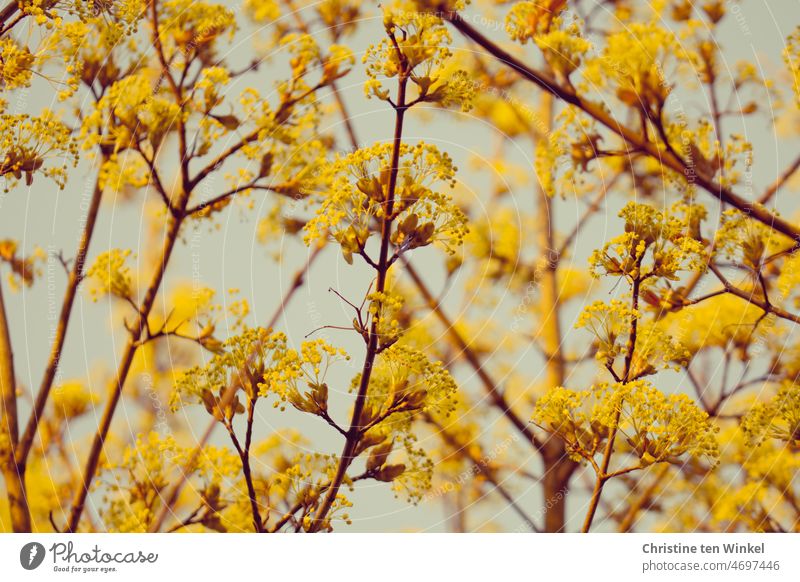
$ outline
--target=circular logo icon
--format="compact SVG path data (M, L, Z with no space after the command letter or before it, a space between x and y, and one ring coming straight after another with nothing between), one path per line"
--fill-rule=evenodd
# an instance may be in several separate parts
M34 570L42 564L46 554L44 546L37 542L30 542L23 546L20 552L20 562L23 568L27 570Z

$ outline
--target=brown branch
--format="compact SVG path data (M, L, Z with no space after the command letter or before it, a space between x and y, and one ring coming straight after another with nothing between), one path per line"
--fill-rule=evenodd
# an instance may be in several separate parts
M605 483L612 478L639 468L637 467L626 469L613 473L608 472L618 430L622 409L622 403L619 403L618 408L615 412L601 463L596 475L596 480L582 529L582 533L588 533L590 529L600 500ZM632 362L637 340L639 295L642 279L637 275L632 284L631 310L633 314L628 339L623 374L621 380L624 384L631 381ZM637 272L641 273L641 266L644 254L637 259ZM612 365L608 365L609 369L613 373Z
M239 456L242 463L242 469L245 480L252 513L252 518L255 532L259 533L263 533L263 524L260 513L257 495L255 489L250 462L250 453L255 406L257 401L257 394L252 397L248 396L245 443L243 447L240 443L233 426L232 421L229 420L225 425L234 446ZM257 386L251 386L251 390L257 391Z
M0 23L4 23L10 18L19 10L20 6L19 2L15 0L12 0L6 4L0 12Z
M372 318L368 337L367 350L348 432L331 486L316 513L309 529L313 532L319 532L335 500L348 468L354 459L357 446L363 434L363 428L361 424L361 415L366 402L370 379L378 351L379 334L378 329L378 318ZM385 292L387 277L390 266L388 262L389 258L390 238L393 219L394 199L398 175L404 116L407 109L406 100L406 87L410 70L407 60L401 50L397 50L400 66L398 78L398 94L395 109L395 123L390 171L385 207L381 228L381 240L377 270L376 293ZM393 33L389 38L394 39Z
M498 479L493 468L481 457L477 455L469 444L463 444L439 422L428 413L424 413L426 421L435 427L443 441L452 448L455 453L461 455L471 463L475 468L496 490L523 521L529 529L535 532L541 531L530 516L524 510Z
M27 460L38 429L39 424L47 402L60 361L78 287L83 278L83 273L87 255L99 212L102 195L99 177L95 183L94 189L76 254L70 270L55 335L42 381L38 390L30 417L20 441L18 448L18 456L23 462ZM100 165L106 160L104 156Z
M630 506L627 512L619 524L618 531L621 533L626 533L630 531L635 523L639 513L650 501L660 485L664 478L668 474L669 468L669 464L663 464L659 469L652 482Z
M184 102L183 89L175 80L170 71L169 65L166 59L160 35L157 0L150 0L153 40L156 54L162 69L162 76L166 78L176 103L180 108L182 113ZM178 116L179 151L181 183L181 187L183 191L189 190L189 158L187 154L187 142L185 122L182 114ZM168 203L168 209L174 213L175 209ZM184 74L188 69L189 64L185 64Z
M584 99L575 93L573 89L561 86L546 74L530 67L500 47L460 17L458 13L450 10L442 5L440 12L442 17L461 33L478 44L499 61L516 72L523 78L533 83L563 101L578 108L627 142L636 151L640 151L657 160L666 167L681 175L691 174L694 182L722 202L730 205L772 229L800 242L800 230L786 220L770 212L759 203L747 200L725 187L715 182L713 178L700 173L698 168L689 166L686 162L669 151L663 151L659 145L644 137L641 132L622 125L601 105Z
M139 310L136 321L130 328L130 335L123 352L108 401L104 409L99 426L95 434L85 465L82 482L78 487L74 499L67 528L71 532L77 531L91 484L96 473L101 453L126 380L128 376L134 356L138 348L139 342L145 331L149 315L154 303L179 234L183 216L189 197L189 191L182 191L176 206L177 212L170 217L162 251L156 270L147 289Z
M190 216L200 213L244 191L251 190L262 190L288 197L294 200L298 199L297 195L292 195L281 189L273 186L263 185L252 182L245 185L239 186L216 196L187 209L186 214Z
M4 6L0 12L0 25L2 25L2 34L4 35L11 27L11 25L6 26L6 22L14 16L20 8L20 3L16 0L11 0ZM16 19L13 24L15 24L25 15L20 15L21 17Z
M192 190L210 174L224 164L230 157L234 155L247 145L258 139L263 128L257 128L245 136L238 142L220 154L203 168L193 177L188 180L187 189ZM323 86L321 82L309 88L300 94L294 97L290 97L287 101L282 102L274 114L273 119L279 119L296 104L313 94Z
M13 354L6 309L3 298L1 282L0 285L0 435L7 438L7 449L0 458L3 476L5 481L12 528L13 532L31 532L31 521L24 478L24 460L20 461L15 453L18 437L18 419L16 381L14 369Z
M452 340L476 373L492 403L511 423L523 437L537 449L541 449L543 445L532 431L529 424L515 413L503 394L498 388L494 380L490 377L476 353L469 345L440 305L433 296L427 286L411 263L403 258L404 267L429 307L439 320Z
M796 160L767 188L758 201L762 204L767 204L778 191L800 168L800 156L798 156Z
M769 302L767 297L763 300L753 293L737 288L723 275L718 266L709 263L709 268L717 277L723 285L726 291L731 294L736 296L761 309L767 314L772 314L782 319L796 323L800 323L800 316L791 313Z

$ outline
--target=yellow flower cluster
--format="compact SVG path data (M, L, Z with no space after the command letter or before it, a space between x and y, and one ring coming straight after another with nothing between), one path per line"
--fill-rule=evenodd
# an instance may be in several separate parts
M642 281L653 278L658 279L678 280L678 272L703 268L704 245L694 237L693 227L705 216L702 207L679 205L663 212L649 205L629 202L619 214L625 221L625 233L609 242L600 250L595 251L590 259L593 273L597 276L603 275L622 276L631 281Z
M379 363L374 370L370 379L370 388L360 424L367 427L376 420L398 414L398 418L393 419L392 424L398 428L410 421L414 414L399 414L412 413L422 410L430 410L446 416L454 407L453 399L457 390L457 385L447 369L441 362L433 362L421 351L403 344L395 344L381 353ZM360 379L356 376L354 384Z
M6 90L12 89L29 85L33 70L36 58L27 47L20 45L11 38L7 37L0 40L0 87Z
M236 394L228 403L222 401L226 389L231 386L244 391L248 400L275 395L274 406L283 408L287 401L302 411L318 414L327 411L327 387L325 377L330 366L337 361L350 358L344 350L331 346L322 340L303 342L299 351L287 347L286 337L283 333L261 328L245 328L242 333L223 342L220 352L211 359L207 365L193 367L177 378L171 400L172 409L177 409L184 401L184 397L195 398L204 405L209 413L220 421L229 421L236 415L245 411ZM311 392L306 393L301 383L309 387Z
M762 430L766 428L753 418L744 422L744 426L730 426L720 433L721 465L729 469L710 472L690 472L684 474L676 489L684 490L692 496L694 503L682 501L666 526L674 529L674 522L679 522L687 528L697 529L702 526L712 531L775 532L796 530L799 513L796 501L798 494L796 475L800 464L794 445L783 438L772 438ZM754 427L758 434L751 432Z
M401 335L402 331L398 318L404 302L404 297L395 293L387 292L380 293L375 292L368 294L367 299L369 303L368 309L371 319L376 322L379 339L379 347L387 347L397 341ZM365 334L367 330L358 330ZM354 321L354 326L358 323Z
M150 179L150 171L143 159L137 154L128 151L112 154L103 162L98 175L98 185L106 192L114 192L124 198L131 198L136 189L146 186Z
M165 2L161 10L159 31L165 50L168 63L177 54L181 54L187 60L195 56L199 57L201 61L208 62L213 60L216 41L227 33L231 36L237 27L234 13L224 5L194 0L170 0Z
M177 121L186 114L171 99L154 89L151 79L143 73L128 76L113 84L98 103L94 111L84 118L81 135L85 149L89 149L101 144L110 146L115 153L130 148L139 148L141 141L148 141L151 148L150 156L157 150L168 133L177 130Z
M223 102L223 95L226 87L230 81L230 74L228 70L219 66L215 66L202 69L198 80L194 85L194 90L193 94L197 110L209 114L212 110Z
M131 254L130 250L111 249L98 255L91 267L86 271L86 276L94 280L95 286L91 291L95 301L102 295L112 295L124 299L132 299L132 281L130 270L125 264L127 259Z
M616 438L624 440L625 449L638 458L639 466L646 466L656 462L672 462L685 455L715 459L720 455L714 429L707 414L696 406L689 397L683 394L665 395L644 380L638 380L633 382L595 385L591 389L577 392L561 387L550 390L537 403L533 416L534 423L563 440L570 455L576 460L590 460L602 451L611 431L617 429Z
M780 387L776 395L769 402L756 404L742 420L742 428L752 444L759 445L766 439L774 439L796 447L800 442L800 386L794 382L786 381Z
M667 329L658 322L644 320L640 312L631 309L628 302L614 299L607 303L598 300L584 308L574 327L587 329L597 340L596 360L606 366L613 365L617 358L627 356L633 350L628 377L631 380L654 374L660 369L678 369L689 362L694 352L683 344L681 340L667 333ZM638 327L635 346L630 345L632 324L636 320Z
M275 21L280 17L280 8L278 2L274 0L244 0L243 7L247 15L256 23L265 24Z
M613 362L616 358L627 354L627 337L631 324L635 318L639 318L640 314L631 309L628 302L615 299L607 303L600 301L596 301L584 308L574 326L579 329L585 328L598 339L598 347L595 357L601 362Z
M77 164L77 143L68 127L59 121L51 111L45 109L37 118L25 114L17 115L6 114L0 115L0 175L5 181L5 191L9 190L24 176L27 187L32 184L34 174L39 173L55 181L63 190L66 180L68 167L71 161L73 165ZM61 164L53 166L46 164L48 159L58 160Z
M568 25L563 29L553 29L546 33L535 36L534 41L543 52L545 58L550 66L561 78L568 80L570 74L580 67L582 58L591 48L591 43L582 37L578 25L574 23Z
M320 65L321 77L318 84L324 86L346 75L351 69L355 62L355 58L351 50L347 46L334 44L329 46L325 55L313 36L309 34L289 34L281 38L281 45L292 57L290 61L294 81L306 77L313 65Z
M108 532L146 532L159 509L162 495L180 477L180 471L186 468L185 475L190 479L198 480L194 488L203 500L210 502L219 497L221 485L241 473L241 463L237 455L213 446L205 446L199 454L194 455L194 447L183 447L177 444L172 435L162 436L153 431L145 435L138 435L134 445L126 447L121 460L116 463L107 463L103 466L99 486L104 488L104 498L106 505L101 515ZM202 525L217 530L218 512L225 505L221 503L205 503L207 516ZM229 493L236 497L244 495L233 489Z
M403 495L413 502L418 502L431 487L433 464L426 451L417 445L417 437L411 426L423 413L447 418L455 409L457 387L451 375L441 362L431 362L423 352L404 344L395 344L381 352L378 363L372 373L366 403L359 423L366 431L355 454L359 455L374 446L367 462L371 477L380 481L392 482L396 495ZM359 375L353 379L353 390L359 384ZM395 460L388 462L390 454Z
M515 3L506 18L506 31L512 39L524 44L530 40L549 33L558 27L560 21L559 17L567 6L567 0L530 0Z
M506 30L512 40L525 44L531 39L541 49L545 59L552 69L562 80L569 82L570 74L580 67L582 58L591 48L592 44L582 36L578 22L568 22L562 17L567 5L566 0L539 0L516 2L506 17Z
M453 188L456 169L450 157L433 146L423 143L413 146L405 144L401 146L395 198L391 216L385 218L387 193L391 168L392 143L383 143L362 149L337 159L327 170L329 187L315 216L305 226L307 244L328 235L338 242L347 261L352 263L352 255L362 253L375 228L375 219L388 218L397 222L392 237L397 253L438 242L451 254L461 244L468 230L466 216L453 201L451 196L434 190L440 183Z
M693 354L705 349L714 348L724 349L733 348L738 349L743 358L747 349L753 341L762 341L766 329L776 329L772 323L772 327L767 323L774 320L769 318L758 331L754 325L765 315L761 309L740 298L727 294L707 299L698 304L682 308L676 313L669 314L661 323L665 330Z
M327 29L331 31L335 39L354 31L358 20L361 14L361 3L356 0L323 0L314 4L314 8Z
M337 459L333 456L309 452L311 444L296 431L288 430L274 433L254 447L254 454L258 457L261 466L268 468L258 479L259 486L268 500L280 499L288 505L300 504L302 508L299 513L298 520L307 529L310 524L305 517L314 514L323 492L336 470ZM336 501L332 513L347 523L348 515L340 513L351 504L342 494ZM243 521L248 525L240 529L251 527L248 506L242 511L247 517ZM275 512L275 520L283 516L279 512Z
M665 80L664 69L666 63L669 59L682 54L681 44L671 31L654 23L631 23L622 30L609 36L605 47L601 55L588 61L584 70L584 76L594 89L609 86L616 90L616 97L626 105L643 109L656 116L668 97L671 87Z
M343 349L334 347L320 339L303 342L299 351L291 349L287 351L281 363L283 370L276 376L265 375L265 388L280 392L283 399L287 400L298 410L318 415L327 413L328 401L328 387L325 382L325 378L331 365L340 360L349 360L349 356ZM289 387L284 391L277 389L282 383L286 383ZM308 392L301 393L301 382L309 388Z
M469 111L476 87L464 70L451 70L451 52L448 45L453 41L447 29L437 16L416 10L408 2L396 1L384 8L384 24L389 38L369 47L363 58L369 79L365 85L366 95L388 101L391 92L383 86L383 80L398 77L410 79L417 89L417 94L410 96L410 103L426 102L439 104L444 107L458 106L464 111Z
M64 21L53 27L52 33L45 38L40 51L46 59L51 61L57 59L64 64L64 88L57 94L61 101L73 96L82 82L89 86L98 84L105 89L121 77L123 70L134 71L142 67L145 59L138 49L135 34L148 6L143 0L125 0L100 4L73 0L71 4L78 18ZM128 50L127 58L122 56L123 48Z
M203 404L208 412L220 421L229 421L237 414L244 412L244 408L240 402L237 394L227 402L223 401L223 396L228 386L243 390L249 399L256 398L262 390L262 383L268 376L271 382L283 378L283 369L280 364L286 353L286 339L285 334L262 328L247 328L239 335L232 337L224 341L219 352L204 366L196 366L181 374L176 380L170 403L173 410L184 404L184 398L195 399Z
M466 241L471 256L489 263L488 272L481 272L479 276L495 280L503 276L510 276L518 273L523 268L521 253L522 237L519 212L507 207L503 207L495 211L489 216L473 223ZM520 274L524 278L526 274Z
M749 217L737 210L727 210L723 213L722 222L715 234L715 244L716 254L720 257L738 262L757 272L761 269L762 262L767 255L791 244L788 238Z
M56 386L52 395L52 404L56 414L63 419L70 420L83 414L93 407L99 400L97 395L89 391L83 383L78 381L71 381Z

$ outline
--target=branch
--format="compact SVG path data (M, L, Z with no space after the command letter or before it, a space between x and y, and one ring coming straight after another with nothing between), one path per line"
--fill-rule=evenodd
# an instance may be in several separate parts
M253 182L237 187L187 209L186 214L190 216L201 212L232 197L241 192L249 190L262 190L271 192L294 199L298 198L287 193L287 192L275 187L266 185L259 185Z
M726 291L760 308L767 314L772 314L782 319L785 319L794 323L800 323L800 317L770 303L766 295L764 300L760 299L752 292L745 291L736 287L725 277L717 266L709 263L708 267L717 277L724 286Z
M241 460L243 473L245 480L252 513L252 519L254 526L254 530L258 533L263 533L263 523L260 514L259 506L252 475L250 463L250 450L252 439L252 431L253 427L255 406L257 401L257 387L251 385L251 388L254 392L255 396L248 395L248 399L245 442L244 447L241 446L230 420L225 425L228 431L233 444Z
M621 402L614 414L614 419L609 431L608 439L599 470L596 475L596 481L582 530L583 533L589 533L606 481L614 477L625 474L641 467L628 468L609 474L608 471L614 450L615 439L619 429L619 425L622 409ZM624 363L624 370L621 381L625 383L631 381L632 362L636 345L638 326L638 314L640 287L643 279L638 277L633 280L632 287L631 310L633 314L631 324ZM637 272L641 273L641 266L644 254L637 259ZM608 368L618 382L611 365L609 362Z
M635 523L639 512L650 502L664 478L668 474L669 468L669 464L663 464L654 478L653 481L631 505L628 511L620 523L618 530L621 533L626 533L630 531Z
M485 462L484 458L477 456L472 447L467 444L463 445L458 442L457 438L428 413L425 413L425 420L435 427L442 438L455 452L470 461L479 473L492 485L515 512L523 521L529 529L537 533L541 532L533 520L519 505L513 497L503 486L499 481L493 469Z
M156 533L160 530L168 514L173 514L172 510L188 478L188 472L190 467L194 466L197 459L208 442L217 424L216 419L212 419L209 423L201 438L196 445L186 464L181 470L181 475L168 496L164 500L161 508L148 529L149 533ZM291 285L285 294L280 304L271 317L267 325L268 328L274 328L292 298L301 287L305 279L306 274L323 249L324 245L317 245L313 250L304 266L295 273ZM220 406L223 410L230 404L236 391L236 386L232 383L223 393L220 399Z
M800 156L798 156L796 160L767 188L758 201L762 204L767 204L778 191L800 168Z
M361 415L366 402L370 379L378 351L379 334L377 324L377 318L373 318L371 323L366 353L357 394L346 439L333 481L311 524L310 532L319 532L335 500L348 468L355 457L355 450L362 436ZM400 70L398 76L398 108L396 108L391 162L385 207L381 228L381 242L377 270L376 293L384 293L389 267L388 263L394 199L397 184L404 117L406 110L406 86L410 69L406 58L402 52L398 51ZM395 37L390 33L390 39Z
M13 532L31 532L31 522L24 477L24 462L20 463L15 452L18 439L18 419L16 385L12 347L2 290L2 283L0 286L0 436L6 436L9 444L7 451L0 459L5 482L12 528Z
M441 306L435 300L433 296L415 269L407 260L403 259L405 270L411 277L420 293L445 328L452 341L456 344L458 348L475 371L492 403L512 424L523 437L536 448L541 450L543 446L531 429L528 423L522 419L515 413L503 394L499 390L493 379L489 376L477 355L454 325Z
M131 328L131 333L123 352L115 379L112 385L110 397L104 409L99 426L95 434L85 466L82 481L75 495L67 528L68 532L76 532L83 512L90 487L96 473L99 461L106 438L132 364L133 358L138 348L139 342L145 331L148 317L153 306L178 236L182 222L182 217L189 199L189 191L182 190L176 205L177 213L170 217L162 251L156 270L152 277L139 310L135 324Z
M182 114L184 102L182 87L177 84L170 71L169 65L165 57L160 35L157 3L157 0L151 0L151 18L153 29L153 40L156 54L162 69L162 74L167 80L177 105L181 109L181 113L178 117L179 151L180 164L181 186L182 190L186 191L191 189L189 185L189 159L187 156L187 149L186 128L184 119ZM184 74L188 69L189 65L187 62ZM168 207L172 210L171 206Z
M689 168L685 162L668 151L662 151L658 144L652 142L636 131L623 125L612 117L601 105L588 101L576 94L572 88L562 87L547 75L530 67L500 47L460 17L458 13L442 7L440 15L462 34L477 43L499 61L516 72L522 77L563 101L576 107L623 139L637 151L641 151L682 176L691 171L695 183L723 202L730 205L774 230L800 242L800 231L789 222L768 211L760 203L749 201L723 186L714 182L713 177L701 175L697 168Z
M25 462L28 457L38 429L39 423L47 402L60 361L75 298L78 287L83 278L84 267L92 236L95 228L102 196L102 190L98 177L95 185L75 258L70 270L55 334L42 381L38 390L30 417L18 446L18 458ZM101 166L106 159L103 155Z

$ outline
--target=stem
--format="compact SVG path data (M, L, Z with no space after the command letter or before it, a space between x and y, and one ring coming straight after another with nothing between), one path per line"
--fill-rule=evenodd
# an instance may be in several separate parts
M538 330L535 339L540 339L545 353L545 387L554 388L565 384L566 367L563 355L562 342L563 337L560 322L560 309L558 271L560 257L554 239L555 218L553 202L537 180L536 197L538 222L537 227L537 245L542 258L543 266L538 272L540 296ZM566 524L566 508L564 491L576 466L566 454L564 442L551 434L542 446L543 476L542 506L544 511L544 531L552 533L563 531ZM554 101L552 93L543 93L542 98L542 116L546 124L544 135L539 138L545 140L550 136L554 111Z
M83 512L91 483L95 475L104 444L117 406L135 354L139 345L139 341L147 326L147 319L152 308L177 239L188 198L188 193L183 191L178 204L178 213L170 216L164 244L158 266L153 276L137 315L136 321L130 328L130 336L125 347L112 388L110 397L103 412L100 424L95 434L85 466L82 481L76 492L67 528L71 533L76 531Z
M377 354L379 336L377 326L377 319L373 318L370 327L366 353L359 386L346 439L337 468L336 474L315 516L310 528L311 533L320 530L333 504L350 465L354 459L354 452L363 433L360 419L366 400L371 374ZM390 175L387 191L387 198L381 230L381 244L377 269L376 293L384 293L389 268L388 257L394 200L398 173L403 124L406 108L406 88L408 71L400 73L397 100Z
M14 532L31 532L31 520L24 480L24 461L20 462L15 453L18 437L18 419L16 385L13 357L13 352L1 283L0 286L0 436L5 436L7 450L0 460L6 485L12 528Z
M181 475L147 531L154 534L160 530L168 514L172 514L172 510L188 478L188 469L193 466L200 455L204 447L209 440L218 422L216 419L211 419L203 435L195 447L188 461L181 471ZM314 248L305 265L294 274L291 285L285 294L280 304L271 317L266 327L273 329L291 300L304 283L306 275L315 261L320 255L325 246L320 244ZM225 390L220 400L220 404L223 409L231 402L237 387L233 384Z
M597 473L597 477L590 502L588 511L582 529L582 533L588 533L590 529L606 482L615 475L609 475L608 470L613 452L616 435L618 431L620 418L622 410L622 402L615 413L601 464ZM620 382L625 383L630 382L631 366L636 343L638 326L638 309L641 280L638 273L632 284L632 297L631 306L634 313L628 340L623 375ZM641 272L641 266L644 254L637 259L637 272Z
M95 434L85 467L82 482L78 485L67 527L71 533L77 530L85 505L91 483L97 471L100 456L117 406L135 354L140 344L140 340L147 329L147 321L160 287L183 221L186 216L186 210L191 192L188 175L188 159L186 155L185 126L181 115L179 119L179 145L181 177L181 188L175 204L168 204L170 214L162 252L157 267L138 310L136 322L130 328L130 334L124 350L112 388L110 397L103 412L100 424ZM165 58L161 44L156 0L153 0L151 7L154 45L162 68L162 74L167 80L179 107L183 108L182 88L177 85L169 70L169 66ZM169 199L165 191L160 191L162 198Z
M45 370L34 404L32 412L18 446L18 458L26 462L38 429L39 424L47 402L60 361L71 315L72 310L78 287L83 278L83 272L87 254L95 227L102 196L102 189L98 178L95 184L86 219L77 250L68 279L60 314L48 361ZM104 155L100 161L101 167L105 160Z
M759 199L759 203L763 204L767 204L778 191L800 168L800 156L798 156L789 166L765 191Z
M257 533L263 533L264 531L259 509L257 496L252 477L252 472L250 462L250 452L255 406L257 398L249 398L247 410L247 423L245 441L244 447L242 448L231 423L227 425L228 432L242 462L243 472L248 492L248 496L250 501L254 528Z
M620 523L618 530L621 533L628 533L634 526L639 513L645 505L651 501L664 478L668 474L669 468L668 464L662 465L652 482L632 504L628 511Z
M157 0L151 0L151 20L153 28L153 42L162 71L162 76L166 78L177 105L183 110L184 101L182 87L177 83L171 73L163 48L160 36ZM186 128L183 115L179 115L177 120L178 128L181 185L184 191L189 190L189 164L190 160L187 154ZM174 208L168 203L168 209L174 213ZM186 64L187 70L187 71L190 64Z

